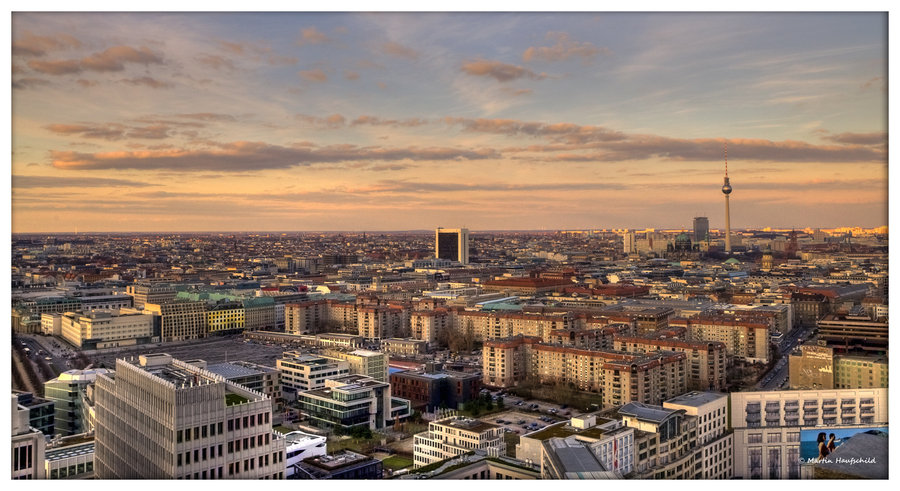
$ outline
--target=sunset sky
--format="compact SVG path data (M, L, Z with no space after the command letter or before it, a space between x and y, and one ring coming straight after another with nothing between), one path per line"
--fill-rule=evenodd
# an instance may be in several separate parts
M173 231L402 230L465 226L471 229L690 228L692 216L707 215L713 228L724 227L724 146L727 141L733 227L873 227L887 224L887 15L875 13L670 14L638 13L409 14L13 13L12 24L12 232Z

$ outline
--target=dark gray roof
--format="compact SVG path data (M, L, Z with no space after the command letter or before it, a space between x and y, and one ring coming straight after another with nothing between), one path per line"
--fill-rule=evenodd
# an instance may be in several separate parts
M566 447L556 448L555 451L559 460L566 472L588 472L605 471L603 467L590 450L581 445L576 447Z
M671 416L679 411L683 413L684 410L679 410L667 409L660 406L656 406L648 405L637 402L630 402L619 409L619 414L636 417L641 420L659 423L663 422Z

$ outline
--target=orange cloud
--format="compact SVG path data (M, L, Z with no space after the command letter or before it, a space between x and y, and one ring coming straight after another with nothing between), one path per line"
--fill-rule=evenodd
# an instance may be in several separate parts
M313 69L311 70L303 70L298 72L300 76L306 80L314 82L323 82L327 81L327 76L322 69Z
M50 61L36 60L30 60L27 66L38 72L50 75L62 75L78 73L85 71L110 72L115 71L121 71L125 69L126 64L132 63L146 65L163 63L162 56L145 47L136 49L128 46L115 46L103 51L78 60L54 60Z
M382 52L392 56L414 60L418 59L419 53L415 50L395 42L387 42L382 45Z
M179 171L209 171L236 172L269 169L281 169L317 163L417 160L475 160L499 157L492 149L462 149L443 147L420 147L414 146L397 148L381 147L361 147L345 144L314 148L305 145L289 146L272 145L261 142L240 141L228 143L213 144L214 148L198 150L177 149L153 151L127 151L88 153L68 151L51 151L52 166L62 169L148 169Z
M357 80L361 77L359 73L354 71L346 70L344 74L345 79L350 80Z
M156 79L148 76L143 76L145 77L140 77L125 79L119 81L130 85L141 86L145 86L156 89L163 88L170 88L174 86L174 84Z
M854 145L883 145L887 143L888 139L888 135L882 132L864 133L852 133L846 132L844 133L836 134L822 137L824 139L836 143Z
M301 40L297 43L301 45L308 44L318 44L323 43L329 41L328 36L323 33L313 26L313 27L306 28L302 29L301 34Z
M574 56L581 57L584 61L589 61L595 58L599 54L610 54L611 52L606 48L599 48L588 42L580 42L572 41L567 33L561 32L548 32L545 39L557 41L553 46L528 47L523 54L523 60L527 62L535 60L551 61L565 61Z
M26 35L12 43L12 54L24 56L44 56L48 52L54 50L77 48L83 44L80 41L72 36L64 34L53 36L38 36L28 33Z
M527 78L535 80L540 80L548 77L543 72L539 74L520 66L504 63L497 61L491 61L482 59L464 63L462 69L465 73L475 76L486 76L491 77L501 82L505 82L521 78Z

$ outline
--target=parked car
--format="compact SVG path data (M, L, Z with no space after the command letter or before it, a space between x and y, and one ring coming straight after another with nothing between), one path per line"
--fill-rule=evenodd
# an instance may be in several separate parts
M522 425L523 425L527 422L524 420L519 420L517 424Z

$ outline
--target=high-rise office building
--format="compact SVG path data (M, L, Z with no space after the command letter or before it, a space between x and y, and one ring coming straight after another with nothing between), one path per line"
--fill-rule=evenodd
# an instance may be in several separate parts
M98 374L96 382L95 464L96 476L101 479L283 479L285 472L285 438L272 430L272 403L264 394L226 380L221 376L161 353L142 355L137 359L117 359L115 375Z
M447 229L438 227L435 232L435 257L439 259L446 259L454 261L464 264L468 264L469 260L469 230L464 228L456 229Z
M709 221L708 217L693 217L693 240L696 244L707 240L709 231Z

